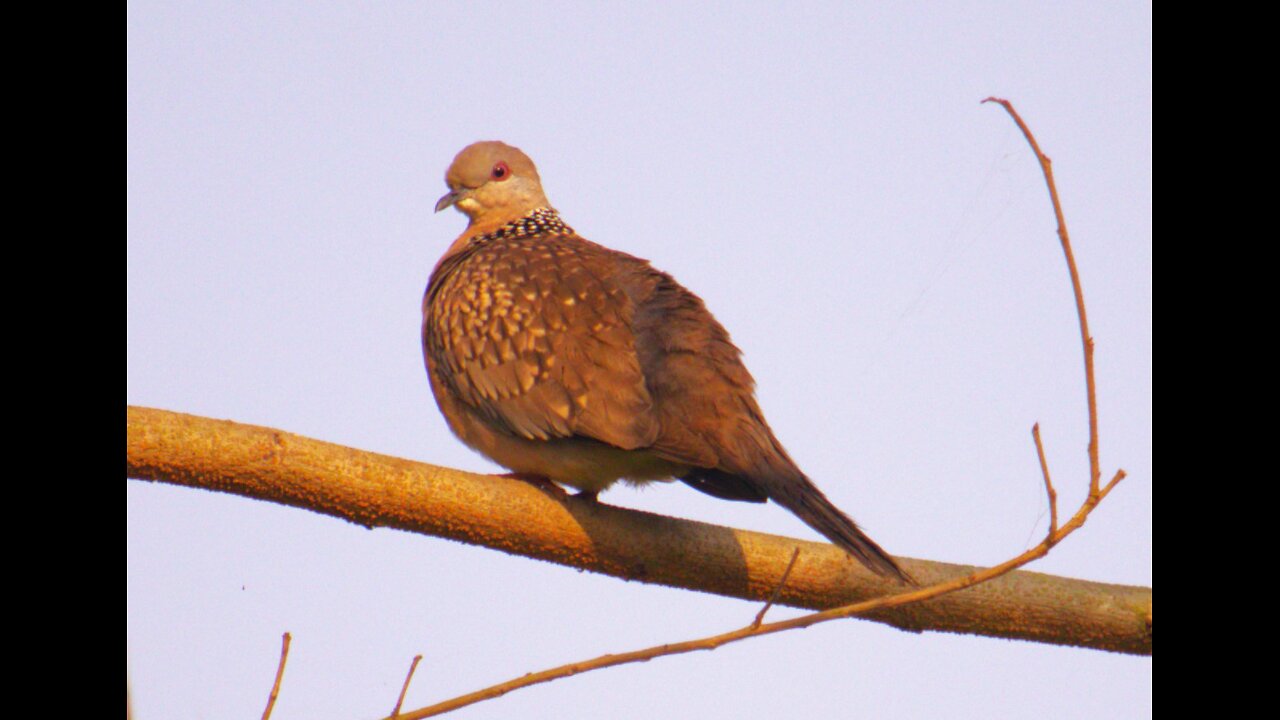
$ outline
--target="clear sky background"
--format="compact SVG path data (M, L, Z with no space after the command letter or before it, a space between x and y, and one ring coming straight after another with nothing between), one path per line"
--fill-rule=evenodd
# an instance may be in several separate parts
M1104 473L1124 466L1131 474L1082 529L1034 570L1115 583L1152 584L1152 17L1149 3L812 3L766 4L482 3L130 3L127 10L127 402L269 426L368 450L488 473L496 469L452 438L432 401L419 350L419 302L433 263L466 223L459 213L432 214L448 162L470 141L501 138L537 161L550 200L584 237L650 259L703 297L744 351L769 422L805 471L894 555L988 565L1022 551L1044 532L1047 508L1029 428L1040 420L1064 509L1080 502L1086 477L1084 389L1074 306L1048 200L1034 158L1006 113L979 100L993 94L1013 99L1054 161L1096 335ZM433 538L363 528L303 511L203 491L127 482L127 666L138 718L246 718L261 714L286 629L295 639L275 719L372 717L389 713L412 655L425 655L406 704L415 707L552 665L737 628L753 617L757 604L606 578ZM1131 718L1151 714L1152 659L991 639L907 632L849 620L724 648L561 680L458 712L460 718L845 717ZM603 502L811 540L818 536L780 507L719 502L678 484L606 492Z

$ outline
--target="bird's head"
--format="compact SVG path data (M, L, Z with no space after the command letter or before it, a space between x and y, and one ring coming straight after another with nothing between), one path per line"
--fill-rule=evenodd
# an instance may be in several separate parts
M498 141L481 141L464 148L454 159L445 176L450 192L441 197L435 207L436 213L452 205L470 217L470 225L501 225L520 218L537 209L550 207L541 186L539 175L533 162L519 149Z

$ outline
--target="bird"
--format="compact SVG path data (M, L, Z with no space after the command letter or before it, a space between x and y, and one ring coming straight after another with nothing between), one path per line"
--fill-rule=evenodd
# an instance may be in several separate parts
M677 479L699 491L721 499L781 505L876 574L905 583L914 582L901 566L822 493L794 462L772 432L754 396L755 384L730 336L699 297L645 260L581 238L548 202L535 164L520 149L498 141L481 141L461 149L445 173L448 190L435 205L436 213L453 206L470 220L433 268L423 300L422 347L431 389L449 428L464 444L526 480L575 488L589 499L620 480L635 485Z

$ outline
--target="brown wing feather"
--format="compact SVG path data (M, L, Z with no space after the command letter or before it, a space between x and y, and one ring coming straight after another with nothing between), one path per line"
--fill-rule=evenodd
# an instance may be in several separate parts
M690 436L708 447L717 459L714 464L699 463L681 479L698 490L724 499L758 501L768 498L778 502L835 543L848 550L874 571L911 582L894 559L869 538L802 473L773 434L754 398L754 381L741 361L741 353L701 301L667 275L644 265L635 271L644 278L630 285L640 296L634 324L641 361L663 430L653 444L655 451L691 441Z
M627 450L650 447L660 430L636 351L632 330L633 303L614 278L607 259L599 256L598 247L572 237L524 237L504 239L472 247L441 264L432 279L425 304L424 343L436 377L455 398L495 427L524 439L539 440L584 436Z

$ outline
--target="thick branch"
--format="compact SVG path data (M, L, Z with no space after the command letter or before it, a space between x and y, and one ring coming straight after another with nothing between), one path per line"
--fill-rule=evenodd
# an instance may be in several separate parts
M812 609L837 607L899 589L866 571L833 546L727 528L551 495L520 481L453 470L326 443L272 429L131 406L127 410L127 476L231 493L309 509L369 527L390 527L447 538L623 578L760 601L770 598L796 546L804 550L777 603ZM926 603L880 611L865 616L903 629L959 632L1142 654L1151 654L1151 589L1060 578L1032 572L1017 572L996 581ZM968 573L973 567L906 559L903 566L924 585Z

